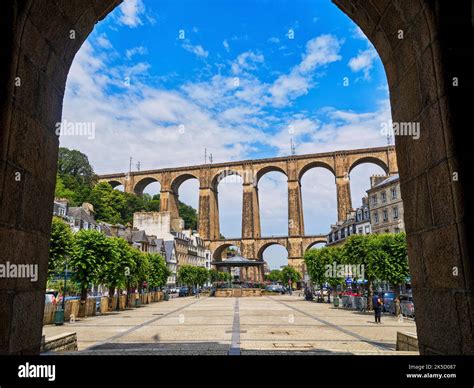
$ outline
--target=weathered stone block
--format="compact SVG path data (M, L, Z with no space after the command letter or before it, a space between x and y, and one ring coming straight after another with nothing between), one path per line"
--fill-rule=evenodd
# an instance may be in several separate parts
M426 280L426 287L437 289L462 288L464 286L462 262L459 249L459 242L457 232L457 226L454 224L423 232L421 236L423 251L423 257ZM458 275L453 274L455 266L457 269Z
M406 182L401 182L401 188L404 204L405 224L407 233L413 233L433 227L432 214L429 199L430 198L428 184L426 175L423 174Z

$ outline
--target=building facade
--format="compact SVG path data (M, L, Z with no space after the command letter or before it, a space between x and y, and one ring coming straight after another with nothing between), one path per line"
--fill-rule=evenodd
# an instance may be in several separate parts
M199 234L192 230L183 230L182 227L176 228L169 212L138 212L134 214L133 225L149 234L155 235L159 238L164 240L167 248L167 263L168 267L174 274L174 282L176 282L176 274L181 266L186 265L197 266L211 269L212 253L206 246L203 240ZM184 224L181 221L179 225ZM173 282L172 278L169 282Z
M377 234L380 233L397 233L405 231L404 218L404 213L403 204L400 192L400 185L399 174L389 176L385 176L375 175L371 177L371 187L367 192L369 200L370 215L372 232Z
M357 234L365 235L366 234L370 234L372 230L370 218L370 209L368 203L368 198L364 197L362 200L362 205L349 213L345 221L339 222L331 226L331 230L328 235L327 240L327 245L338 245L344 243L345 240L352 235Z

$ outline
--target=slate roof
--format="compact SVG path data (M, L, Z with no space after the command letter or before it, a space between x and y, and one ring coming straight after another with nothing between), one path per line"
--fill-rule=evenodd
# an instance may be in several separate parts
M98 223L94 218L94 217L89 214L81 207L69 207L67 215L73 217L75 220L78 219L88 222L89 224L98 225Z

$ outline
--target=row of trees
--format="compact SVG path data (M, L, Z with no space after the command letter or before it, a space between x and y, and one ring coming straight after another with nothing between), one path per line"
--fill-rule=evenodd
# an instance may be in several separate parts
M97 177L86 155L79 151L61 147L59 151L58 170L57 174L55 196L68 199L71 205L75 206L87 201L94 206L97 220L115 224L126 224L132 221L134 212L143 211L160 211L160 198L159 194L153 196L146 194L140 196L115 190L107 182L97 184ZM179 201L179 213L188 229L197 229L198 216L195 209Z
M345 283L345 277L332 270L339 265L362 266L364 273L364 279L358 280L367 280L368 294L368 308L372 309L372 297L374 293L373 287L375 281L387 281L397 289L399 285L404 284L409 275L406 236L403 232L396 234L386 234L352 235L343 246L331 246L307 251L304 258L308 273L313 283L322 287L326 283L334 288Z
M178 281L180 284L188 286L190 292L193 287L202 287L208 282L214 283L219 282L228 282L232 280L232 275L227 272L221 272L214 269L209 270L203 267L199 267L188 265L184 265L179 267L178 274Z
M286 285L290 283L300 282L301 278L301 274L294 268L289 266L285 266L282 270L273 270L266 276L266 280L276 283L281 283Z
M71 279L79 286L82 301L87 300L87 290L91 284L103 285L109 289L109 295L113 295L116 288L121 293L122 289L129 291L134 288L140 291L144 288L156 288L165 286L170 272L166 266L165 260L158 254L150 253L144 253L129 245L127 241L121 238L113 237L108 237L96 230L82 230L77 233L73 234L68 224L58 217L53 217L50 250L50 259L48 265L48 277L51 281L66 270L71 271Z

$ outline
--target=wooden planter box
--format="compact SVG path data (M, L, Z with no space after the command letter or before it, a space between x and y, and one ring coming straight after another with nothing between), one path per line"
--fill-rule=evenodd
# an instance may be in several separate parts
M102 297L100 303L100 313L103 314L107 312L108 312L109 297Z

